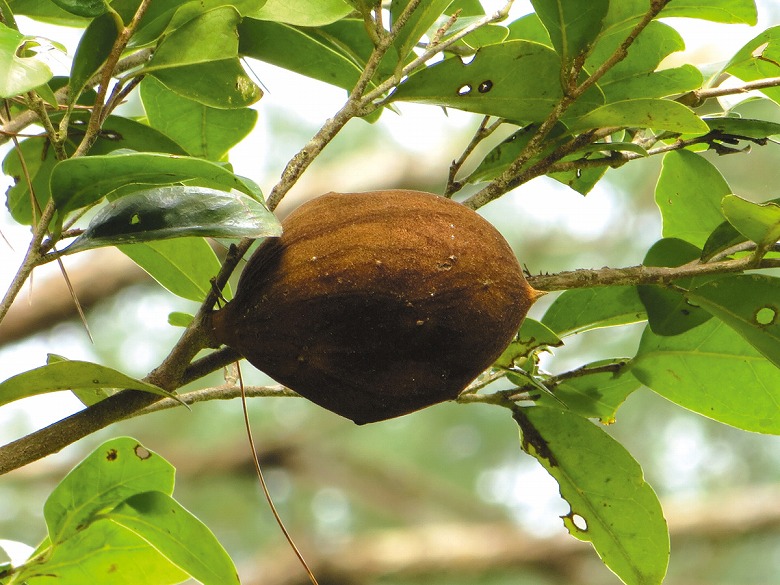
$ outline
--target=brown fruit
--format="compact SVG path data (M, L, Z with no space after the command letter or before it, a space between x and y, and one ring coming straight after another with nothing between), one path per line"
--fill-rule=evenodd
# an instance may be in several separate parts
M474 211L448 199L418 191L392 190L352 194L329 193L300 206L283 223L283 236L266 241L250 259L241 276L234 300L213 315L214 339L237 350L258 369L321 406L361 424L396 417L457 396L481 372L496 360L515 334L532 303L541 294L530 287L513 252L498 231Z

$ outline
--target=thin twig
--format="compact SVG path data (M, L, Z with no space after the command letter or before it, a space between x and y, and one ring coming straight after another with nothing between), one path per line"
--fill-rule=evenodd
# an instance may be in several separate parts
M488 126L489 116L485 116L482 120L477 130L471 140L457 160L453 161L450 167L448 175L447 183L444 194L445 197L450 197L462 188L462 184L456 181L456 177L468 158L480 143L488 137L499 127L504 123L504 119L498 119Z
M703 88L691 91L678 98L677 101L691 107L699 107L708 99L747 93L753 91L780 86L780 77L772 77L749 82L739 86L733 87L720 87Z

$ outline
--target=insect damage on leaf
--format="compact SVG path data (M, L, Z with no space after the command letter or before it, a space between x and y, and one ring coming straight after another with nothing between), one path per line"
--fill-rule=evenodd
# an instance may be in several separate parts
M521 408L515 408L513 411L513 417L519 425L522 435L522 447L525 452L531 453L530 449L540 457L548 461L551 467L557 467L558 463L547 442L523 413Z

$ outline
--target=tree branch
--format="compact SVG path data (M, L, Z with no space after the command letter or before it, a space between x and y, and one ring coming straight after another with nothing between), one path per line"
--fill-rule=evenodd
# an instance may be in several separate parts
M501 196L524 182L544 173L539 162L530 169L524 170L525 165L541 152L546 138L570 106L589 89L595 85L609 70L625 58L630 47L641 33L658 15L670 0L653 0L650 8L640 21L631 31L621 44L603 64L580 84L566 93L540 125L525 147L509 167L498 177L477 193L468 198L464 204L473 209L477 209ZM547 158L550 164L559 160L571 152L557 152ZM580 72L582 62L579 67L573 67L569 78L575 82ZM585 132L581 137L588 137Z

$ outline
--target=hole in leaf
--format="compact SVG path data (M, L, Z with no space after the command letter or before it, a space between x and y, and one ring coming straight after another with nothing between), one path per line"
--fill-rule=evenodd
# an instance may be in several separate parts
M464 84L458 89L457 94L461 96L468 95L472 90L472 86L468 84Z
M148 459L152 455L146 448L139 444L138 443L134 449L135 454L139 459L144 460Z
M572 514L571 519L573 523L579 530L583 531L587 531L588 527L587 522L584 517L583 517L578 514Z
M469 55L465 55L461 56L461 60L464 65L468 65L469 64L473 61L476 56L476 54L473 54Z
M774 323L777 317L777 310L772 307L763 307L756 312L755 316L755 320L758 325L770 325Z
M485 93L489 92L492 88L494 83L490 80L485 80L480 83L478 87L478 91L481 93Z

